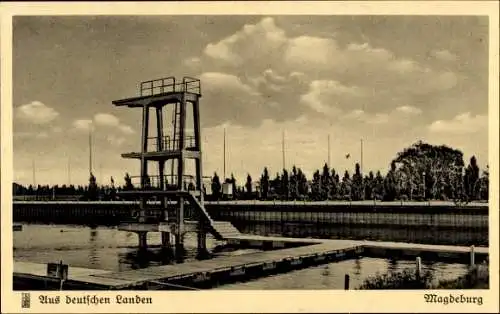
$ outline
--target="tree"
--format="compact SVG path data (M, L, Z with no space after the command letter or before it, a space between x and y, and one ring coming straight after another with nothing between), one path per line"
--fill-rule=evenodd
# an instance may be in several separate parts
M481 200L485 200L488 201L489 199L489 166L486 166L486 168L483 172L481 177L480 178L478 183L479 189L479 193L478 193Z
M331 179L330 175L330 171L327 163L325 163L323 167L323 170L321 176L321 188L320 190L321 200L327 200L330 193L330 183Z
M464 165L462 152L444 145L436 146L420 141L398 153L393 160L396 164L397 171L401 171L405 180L405 188L411 199L419 191L424 194L433 196L434 193L441 194L449 198L456 194L457 190L461 185L456 183L456 178L461 176L461 170Z
M352 179L352 199L355 200L359 200L363 199L364 195L363 190L363 180L362 175L360 171L360 167L359 163L355 163L355 172Z
M290 177L290 193L291 199L297 199L298 195L298 174L296 166L294 165L292 169L292 173Z
M238 192L236 184L236 179L234 177L233 173L231 173L231 177L229 182L232 186L233 196L233 198L237 199L238 195Z
M247 174L247 180L245 186L248 198L251 198L251 195L253 191L252 190L252 179L250 175L251 174Z
M384 189L384 183L383 185L384 179L381 174L380 171L377 171L374 181L374 199L377 200L381 200L383 199Z
M273 192L273 198L274 198L281 195L282 193L282 187L281 178L279 173L276 173L275 179L274 179L270 182L270 186Z
M331 176L332 180L331 186L332 184L331 193L331 198L334 199L340 199L341 197L341 186L339 174L333 169L332 170L332 174Z
M263 173L261 177L260 184L261 191L262 195L262 197L264 200L268 198L269 188L269 176L267 167L265 167Z
M312 184L311 191L312 197L310 197L314 200L320 200L321 198L321 176L319 170L316 170L313 174Z
M215 200L216 200L220 199L221 195L221 191L222 185L221 187L220 179L216 172L215 172L213 177L212 180L211 186L212 190L212 194Z
M97 200L98 194L98 189L95 176L94 176L91 171L89 179L88 194L88 199L92 201Z
M352 185L350 177L348 170L346 170L342 179L341 186L340 191L341 189L341 195L342 199L346 199L351 200L352 198Z
M133 190L134 188L130 175L127 173L126 172L124 179L125 183L124 188L124 190Z
M486 170L483 173L483 182L484 190L483 188L484 193L482 199L485 200L489 200L489 166L486 166Z
M383 200L386 201L392 201L396 199L396 187L397 183L396 178L396 164L393 160L391 163L391 167L387 175L384 180L384 187Z
M374 198L374 175L372 171L370 171L368 176L365 176L364 181L364 198L368 200L370 200Z
M332 168L331 171L330 175L329 186L328 191L329 191L328 195L328 199L330 200L335 199L337 192L338 187L335 179L336 173L335 169Z
M110 192L109 196L111 200L115 200L116 198L116 188L114 183L114 179L111 175L110 181L111 185L110 188Z
M307 179L305 175L299 167L297 176L298 178L298 194L300 198L304 198L307 194L308 192Z
M479 195L479 187L478 183L480 178L480 170L477 164L476 156L471 156L470 162L465 171L464 182L464 186L465 192L470 200L476 199Z
M286 200L290 199L289 198L290 193L289 192L290 187L289 184L289 178L288 173L286 169L283 169L283 173L281 179L281 196Z

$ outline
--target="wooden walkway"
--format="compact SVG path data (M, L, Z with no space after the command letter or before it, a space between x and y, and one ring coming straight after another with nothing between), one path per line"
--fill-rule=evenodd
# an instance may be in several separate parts
M437 257L455 255L466 261L470 253L470 248L466 247L414 244L387 242L336 240L304 239L245 235L237 235L229 240L238 243L238 241L253 243L256 247L264 242L274 242L298 244L302 246L274 250L254 252L246 254L219 257L207 260L195 261L181 264L158 266L142 269L117 272L70 267L68 283L80 289L163 289L164 285L175 284L190 286L195 283L213 281L221 282L233 277L247 276L260 277L265 276L270 272L278 270L283 272L319 264L332 262L360 255L367 255L363 252L385 251L382 256L393 256L393 252L398 251L411 256L432 253ZM20 278L44 278L46 270L46 265L29 263L14 262L14 276ZM488 256L488 248L475 248L478 262Z
M297 260L301 258L336 253L343 253L348 250L354 250L356 247L352 245L341 243L326 243L290 249L260 252L242 255L221 257L208 260L198 261L182 264L171 265L152 267L144 269L119 272L94 274L93 277L116 279L125 282L130 286L134 286L153 281L169 281L193 278L196 282L196 277L208 276L223 272L234 273L253 267L257 267L266 265L270 266L274 263Z

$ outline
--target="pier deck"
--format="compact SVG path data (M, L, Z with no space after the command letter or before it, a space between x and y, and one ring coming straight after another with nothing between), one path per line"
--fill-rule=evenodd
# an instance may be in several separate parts
M218 257L213 259L189 262L181 264L158 266L141 269L116 272L73 267L69 268L69 277L65 284L80 289L104 289L108 290L135 289L160 289L169 284L190 286L194 283L213 281L223 282L229 278L245 276L261 277L270 272L277 271L284 272L309 266L351 258L361 255L366 256L416 256L421 255L439 258L450 258L468 261L471 249L467 247L416 244L389 242L310 239L305 239L257 236L251 235L240 235L227 240L236 244L240 244L246 241L256 247L266 242L274 243L273 247L286 247L288 242L297 246L275 250L262 251L239 255ZM20 262L14 262L14 277L21 278L37 278L41 281L45 275L46 265ZM488 248L479 247L474 249L477 263L488 257Z
M156 281L160 281L191 280L195 281L204 277L211 277L225 273L231 275L243 274L251 268L260 268L264 266L271 267L277 267L276 263L289 262L299 266L301 259L327 255L332 254L344 254L348 251L354 252L357 246L346 243L322 243L313 245L300 247L296 248L262 252L233 256L227 256L208 260L198 261L183 264L160 266L137 270L133 270L121 272L94 274L93 277L116 279L127 282L129 286L135 286L149 282Z

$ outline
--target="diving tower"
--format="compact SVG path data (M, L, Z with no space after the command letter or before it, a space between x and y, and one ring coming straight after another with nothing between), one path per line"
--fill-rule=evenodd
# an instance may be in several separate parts
M199 79L184 76L179 82L174 76L141 82L140 86L140 95L132 98L116 100L112 102L115 106L142 109L142 130L140 151L123 153L123 158L140 160L140 175L130 179L139 179L138 187L119 192L121 196L139 199L138 209L132 213L130 220L120 224L120 230L135 232L139 235L139 248L147 248L147 232L162 232L162 245L169 247L174 236L176 256L184 251L183 237L186 232L196 232L199 254L206 254L206 236L209 232L217 239L222 240L240 233L230 222L215 222L204 208L200 114L201 83ZM194 160L195 168L194 175L186 174L186 164L187 160ZM151 111L153 111L155 124L154 136L150 136ZM148 166L152 163L157 163L157 173L152 176ZM187 119L188 107L192 110L192 124L188 125ZM165 119L170 112L172 118L168 129ZM161 215L147 215L152 211L161 211ZM161 205L154 204L149 200L158 200ZM194 134L187 134L187 130L192 130ZM167 166L171 167L167 175Z

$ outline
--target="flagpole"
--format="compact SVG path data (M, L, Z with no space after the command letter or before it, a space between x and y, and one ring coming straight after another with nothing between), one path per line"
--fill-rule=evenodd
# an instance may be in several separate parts
M360 142L361 149L360 150L360 168L362 174L363 172L363 139L361 139Z
M225 183L226 175L226 130L224 127L223 142L223 177L224 175L223 180Z
M32 162L32 166L33 178L33 186L35 189L36 185L36 174L35 165L35 161L33 158Z
M89 132L89 173L92 173L92 132L90 127Z
M72 158L68 157L68 185L71 185L71 159Z
M282 161L283 169L285 169L285 138L284 131L282 131Z
M330 134L328 134L328 154L327 158L328 166L331 166L330 159L331 158L330 151Z

